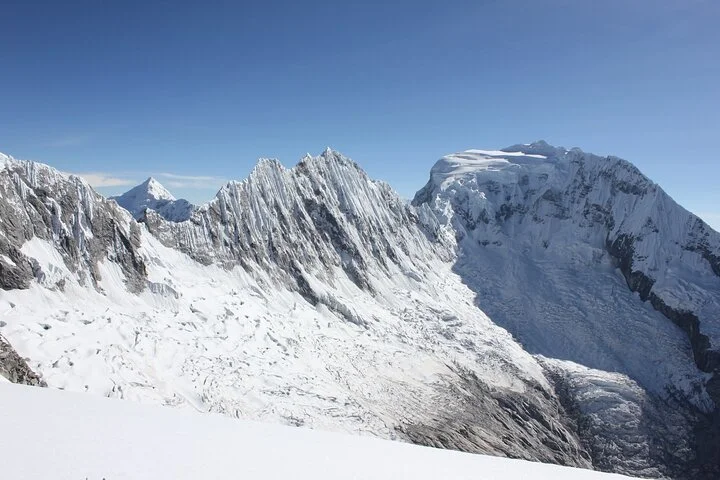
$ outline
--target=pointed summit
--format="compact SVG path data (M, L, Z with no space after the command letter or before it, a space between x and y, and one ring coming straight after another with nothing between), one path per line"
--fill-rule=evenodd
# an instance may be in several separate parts
M175 197L158 181L153 177L151 176L144 182L136 187L136 189L141 189L149 198L153 198L157 200L167 200L174 201Z
M188 219L194 208L190 203L183 199L178 200L158 181L150 176L147 180L121 195L116 197L111 197L121 206L130 212L135 219L139 220L144 216L147 209L153 210L168 220L173 221L182 221Z
M321 154L320 156L323 158L327 159L334 158L342 158L343 156L341 153L335 150L328 146L325 149Z
M5 165L13 158L0 152L0 168L4 168Z

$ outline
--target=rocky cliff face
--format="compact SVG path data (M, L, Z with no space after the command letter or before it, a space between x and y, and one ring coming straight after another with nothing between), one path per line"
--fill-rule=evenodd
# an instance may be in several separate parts
M46 286L62 290L67 276L43 270L39 263L22 250L29 240L36 238L50 242L62 257L65 266L80 283L96 286L99 275L97 268L98 262L108 259L118 264L124 272L129 290L137 293L145 287L145 266L137 251L140 239L138 226L125 211L95 192L88 184L78 177L64 175L52 168L35 162L19 161L3 155L0 176L0 286L4 289L27 288L34 279Z
M18 355L9 343L0 335L0 375L11 382L35 386L46 386L46 383L29 367L24 359Z

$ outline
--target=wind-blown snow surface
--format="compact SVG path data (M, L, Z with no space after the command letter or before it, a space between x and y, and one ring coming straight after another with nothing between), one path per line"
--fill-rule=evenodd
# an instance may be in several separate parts
M0 450L4 455L0 467L1 477L31 480L48 479L130 479L134 480L251 478L256 480L323 479L382 479L565 480L621 480L629 477L524 461L498 458L409 445L400 443L249 422L234 421L215 415L201 415L50 390L0 383L0 396L3 400L0 416Z
M111 198L132 214L134 218L140 219L144 216L147 209L153 210L166 219L170 221L180 222L188 219L192 213L195 207L187 201L183 199L177 199L155 179L151 177L144 182L121 195Z

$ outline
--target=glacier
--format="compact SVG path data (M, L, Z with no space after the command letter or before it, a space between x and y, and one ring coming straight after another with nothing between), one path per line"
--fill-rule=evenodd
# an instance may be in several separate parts
M237 417L399 440L425 445L652 477L713 478L717 470L718 394L716 384L719 235L678 205L627 161L537 143L490 151L473 150L446 156L433 167L430 180L409 205L385 183L370 179L356 163L331 149L287 169L276 160L262 159L246 180L225 184L210 203L184 210L185 219L144 202L151 197L172 203L172 195L154 180L136 187L129 212L93 191L81 178L62 174L45 165L5 157L0 175L0 333L47 386Z
M646 430L664 429L650 436L662 440L656 447L667 457L685 457L693 441L712 446L717 434L718 333L720 310L720 235L674 201L630 163L615 157L599 157L577 149L567 150L538 142L497 151L472 150L445 156L432 168L430 182L415 196L414 205L430 205L448 232L454 234L461 257L453 269L476 294L476 304L499 325L507 329L529 352L599 370L624 374L650 395L631 403L648 418L646 427L638 426L637 439L649 436ZM708 447L707 463L715 466L719 459L717 447ZM614 426L594 413L586 420L599 426ZM677 432L706 429L709 423L711 433L681 435ZM613 451L605 462L610 466L623 462Z

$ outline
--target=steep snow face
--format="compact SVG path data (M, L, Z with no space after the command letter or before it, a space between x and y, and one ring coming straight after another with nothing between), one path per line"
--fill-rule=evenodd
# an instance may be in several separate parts
M153 210L167 220L178 222L186 220L190 217L195 207L187 201L183 199L178 200L154 178L150 177L144 182L121 195L116 197L110 197L131 213L135 219L139 219L143 218L147 209Z
M139 228L139 255L146 268L146 289L136 296L128 293L124 271L113 261L98 262L99 288L86 288L69 275L62 292L32 281L28 289L0 292L0 327L13 346L52 387L223 413L230 416L365 434L437 446L588 467L592 464L541 365L472 303L472 293L451 270L452 250L446 245L428 208L416 209L404 203L387 185L370 180L353 162L329 150L288 170L270 160L262 161L246 181L228 184L213 202L199 209L185 222L169 222L150 209ZM46 270L64 274L55 244L43 239L30 239L17 246Z
M694 409L715 413L720 396L717 391L720 336L720 235L677 204L664 191L624 160L554 147L540 142L496 151L471 150L444 157L432 168L430 182L415 196L414 205L430 205L447 231L455 235L459 256L454 269L476 294L476 303L498 324L505 327L531 352L555 359L569 360L589 368L628 375L645 393L660 401L660 414L650 411L642 413L661 422L664 414L670 423L683 421L674 417L680 403L692 418ZM557 377L574 389L579 385L599 385L591 380L577 380L592 373L577 369ZM612 412L604 419L594 414L587 420L599 426L611 424ZM591 397L581 394L574 396L581 412ZM707 424L702 415L694 421ZM717 451L709 462L718 462ZM664 447L672 452L672 442Z
M3 407L0 411L0 448L5 453L0 469L4 478L22 478L28 480L43 480L49 478L71 478L155 480L162 478L189 479L252 478L256 480L335 480L341 478L360 480L421 480L430 479L465 480L621 480L629 477L511 459L474 455L365 438L228 419L213 415L201 415L44 389L34 389L13 385L0 385Z
M430 182L415 198L415 204L432 204L434 210L453 226L458 239L470 238L470 243L484 247L490 252L497 250L531 250L535 258L557 255L574 264L603 262L597 256L611 257L617 262L631 289L679 324L691 336L698 366L705 371L712 371L720 365L720 353L715 350L720 340L720 235L674 202L667 194L629 163L614 157L601 158L576 149L568 151L540 143L510 147L507 152L472 150L444 157L432 169ZM678 317L689 311L696 316L695 323L674 317L668 310L676 311ZM707 337L693 336L694 328Z

